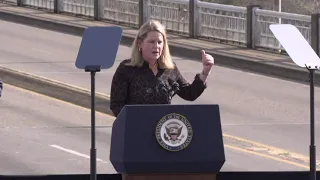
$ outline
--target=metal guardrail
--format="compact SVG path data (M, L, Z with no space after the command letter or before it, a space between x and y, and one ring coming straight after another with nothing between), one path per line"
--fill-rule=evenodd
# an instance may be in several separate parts
M245 44L249 48L266 48L276 50L282 49L278 42L269 29L269 25L275 23L279 23L280 19L282 23L288 23L297 27L310 44L319 49L319 32L317 31L319 24L319 18L311 18L311 16L264 10L257 6L242 7L205 2L198 0L0 0L0 2L14 2L21 6L30 6L47 9L57 13L64 12L92 17L98 20L106 20L137 28L144 22L149 19L154 19L158 20L165 25L168 31L195 38L199 38L211 40L217 40ZM318 40L312 43L312 39Z

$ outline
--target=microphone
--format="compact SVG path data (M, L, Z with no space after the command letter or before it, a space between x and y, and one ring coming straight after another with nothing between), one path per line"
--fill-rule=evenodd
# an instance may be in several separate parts
M170 92L171 98L175 95L177 94L175 93L178 93L180 89L179 88L179 84L171 79L168 79L168 81L171 87Z
M160 80L159 80L157 84L157 88L156 88L159 93L159 91L165 93L165 95L166 95L168 99L167 99L169 103L170 104L172 97L180 90L179 88L179 84L171 79L168 79L168 82L169 86L168 88L167 84ZM169 88L170 86L172 88Z
M163 81L159 81L158 85L157 90L160 90L166 93L167 93L167 89L165 83Z
M170 96L170 92L168 88L167 87L167 86L163 81L159 80L157 85L157 89L158 93L159 91L163 93L164 93L167 98L168 103L170 104L171 100Z

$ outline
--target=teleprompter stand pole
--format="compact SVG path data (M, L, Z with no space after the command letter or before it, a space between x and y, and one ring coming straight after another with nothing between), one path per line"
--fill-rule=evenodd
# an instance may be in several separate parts
M314 117L315 119L314 104L314 85L315 71L319 70L320 60L317 54L305 38L301 33L298 28L290 24L271 24L270 29L280 43L285 49L288 54L295 64L296 64L300 67L304 67L308 69L309 73L310 87L310 145L309 149L310 155L310 180L316 180L316 156L315 133L315 122ZM301 57L307 57L307 62Z
M92 26L85 29L83 33L83 36L76 60L75 65L78 69L85 70L85 72L90 72L91 78L91 137L90 160L90 180L97 180L97 170L96 162L97 160L95 140L95 79L96 73L101 71L103 69L108 69L112 67L115 61L115 60L122 35L122 28L117 26L108 26L104 27L98 26Z
M315 135L315 119L314 121L315 116L314 109L315 109L314 104L314 81L315 71L319 69L319 66L312 64L306 64L306 66L309 72L310 88L310 141L311 139L310 146L310 180L316 180L316 154Z
M100 72L101 70L101 66L86 66L85 68L85 72L90 72L91 78L91 140L90 159L90 180L95 180L97 179L96 157L95 137L95 78L96 72Z

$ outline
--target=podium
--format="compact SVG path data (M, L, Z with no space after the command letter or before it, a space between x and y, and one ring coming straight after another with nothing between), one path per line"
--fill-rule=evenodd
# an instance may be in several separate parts
M188 180L215 180L216 176L225 162L225 158L219 109L219 105L178 105L159 104L155 105L126 105L121 111L115 120L113 126L111 138L110 161L117 172L122 174L122 180L158 180L162 179L171 180L179 179Z

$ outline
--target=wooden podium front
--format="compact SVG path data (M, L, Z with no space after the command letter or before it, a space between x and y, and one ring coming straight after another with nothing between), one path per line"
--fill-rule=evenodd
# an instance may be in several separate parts
M225 158L220 119L219 105L165 105L126 105L117 117L113 124L111 139L110 161L117 172L122 175L123 180L215 180L217 175L225 162Z
M131 175L127 175L123 174L122 176L122 180L216 180L216 174L214 173L210 173L206 174L155 174L149 175L143 174Z

